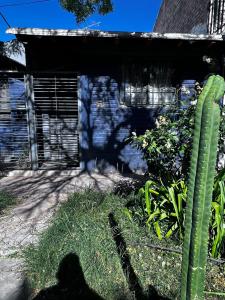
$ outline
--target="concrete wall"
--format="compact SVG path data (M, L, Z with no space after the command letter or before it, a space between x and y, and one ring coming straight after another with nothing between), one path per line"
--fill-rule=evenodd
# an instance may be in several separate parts
M207 33L207 24L208 8L209 0L163 0L156 23L154 27L154 31L162 33L170 32L177 33L193 33L198 34L203 33Z

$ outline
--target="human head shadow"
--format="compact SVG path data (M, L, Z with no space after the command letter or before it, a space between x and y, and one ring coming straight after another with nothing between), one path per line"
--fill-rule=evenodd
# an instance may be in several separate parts
M74 253L68 253L62 260L59 265L58 272L57 270L56 276L57 280L57 284L48 288L41 290L36 297L33 298L33 300L79 300L83 299L90 300L105 300L88 286L87 282L86 282L82 268L80 264L79 257Z
M152 299L157 300L169 300L169 298L165 298L158 294L157 290L152 286L149 286L147 291L145 293L138 278L131 264L131 262L129 254L127 250L127 246L125 241L122 235L121 228L120 230L119 225L116 220L113 213L108 214L109 224L111 228L112 235L116 245L118 256L119 254L122 269L128 284L129 288L130 291L135 295L135 299L138 300L148 300ZM122 298L117 298L117 300L122 300Z

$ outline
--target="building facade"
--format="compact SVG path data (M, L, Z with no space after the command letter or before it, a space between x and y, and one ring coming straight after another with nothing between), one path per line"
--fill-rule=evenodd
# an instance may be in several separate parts
M170 32L179 33L208 34L219 34L224 32L225 28L225 0L164 0L162 4L154 27L154 31L162 33Z
M1 161L11 168L54 169L76 168L86 171L91 171L95 170L107 172L113 170L121 172L146 172L146 163L142 158L141 152L130 144L128 140L132 133L143 134L145 130L154 127L156 118L164 110L180 104L193 97L195 81L202 82L211 71L202 56L212 57L216 54L218 61L222 60L225 49L225 44L221 36L217 36L213 39L209 36L200 37L196 35L144 33L112 32L77 30L50 30L27 28L23 29L8 29L9 33L16 34L17 38L25 45L26 57L26 70L15 72L3 70L0 77L0 129L1 133L0 148ZM224 70L218 65L217 73L224 75Z

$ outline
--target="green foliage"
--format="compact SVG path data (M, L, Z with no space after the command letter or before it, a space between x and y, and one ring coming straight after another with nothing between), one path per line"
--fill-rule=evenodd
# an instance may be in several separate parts
M187 195L187 187L184 180L180 180L174 180L167 185L161 181L151 180L146 181L145 185L139 190L138 197L133 203L128 202L127 207L124 208L124 213L130 221L137 221L141 225L145 224L150 231L153 227L155 233L160 240L176 236L181 243L184 235L184 224ZM209 252L212 257L219 258L225 251L224 247L225 233L224 211L225 195L225 169L222 169L215 178L213 192L209 233Z
M131 263L146 293L150 284L155 287L160 294L166 295L174 299L174 294L178 294L178 283L180 268L180 260L175 256L166 254L159 258L157 252L153 253L149 248L141 246L129 246L133 242L139 242L140 239L146 239L145 233L134 223L129 222L124 216L122 210L127 199L110 194L97 192L92 189L71 195L67 202L62 205L53 220L50 227L42 234L38 244L32 245L26 249L24 253L27 277L36 291L56 283L56 275L60 261L69 253L76 253L79 257L83 272L88 285L101 296L105 299L134 299L134 295L129 289L126 277L122 270L121 261L116 249L116 246L112 236L112 231L109 225L109 213L113 211L120 227L124 238L127 244L127 251L131 257ZM162 257L166 262L162 271L158 273L158 268L162 263ZM173 274L169 274L170 267L176 260L178 263L173 270ZM133 200L135 196L130 196Z
M81 22L85 21L87 17L88 17L96 12L103 15L113 11L113 5L112 0L60 0L60 4L68 11L75 14L77 22Z
M217 170L220 170L224 168L225 166L220 164L220 159L224 160L225 146L225 107L224 105L221 109L221 117L219 133L219 139L218 152L217 163L218 161Z
M49 286L55 283L55 277L60 261L69 253L76 253L79 257L86 280L95 291L106 299L113 299L114 292L117 295L120 291L129 292L120 265L120 261L116 253L115 245L111 235L111 231L108 225L108 215L111 210L122 207L122 199L112 195L107 195L103 193L92 190L87 190L81 193L75 193L69 198L67 203L63 204L54 219L53 223L42 236L38 245L30 246L25 252L25 258L27 266L27 273L33 287L39 289Z
M141 150L148 166L148 172L161 178L170 178L176 176L178 178L187 178L189 168L190 154L192 142L192 136L194 125L194 115L196 107L193 103L186 109L179 109L177 106L159 116L156 122L156 127L147 131L142 135L137 136L134 132L129 141L139 149ZM224 143L225 145L225 108L223 108L224 112L222 113L219 132L219 141L217 163L221 157L223 158L225 150ZM219 170L224 167L218 163L216 169Z
M26 276L31 283L33 288L37 292L41 289L56 284L56 276L60 261L69 253L76 253L79 257L80 261L87 284L105 299L124 299L122 300L134 299L133 294L129 290L126 279L122 271L121 262L116 250L108 220L108 214L113 211L127 245L127 251L130 257L132 265L145 292L147 292L150 286L155 288L158 294L170 299L179 299L179 286L181 263L181 257L179 254L148 247L149 242L165 248L179 249L175 239L164 239L160 242L155 235L141 227L135 222L130 222L128 218L125 218L123 210L124 206L127 201L139 201L138 197L131 195L125 198L106 193L102 193L96 192L92 189L79 193L75 193L69 197L68 201L62 204L53 219L50 226L42 233L38 243L30 246L24 251L24 256ZM207 274L207 290L223 290L225 279L223 268L210 262L209 263ZM155 299L162 298L152 296L146 299ZM207 300L211 299L206 297Z
M143 178L142 180L138 179L122 179L114 184L113 192L116 196L117 195L125 197L128 196L133 193L135 193L142 187L145 182L145 181Z
M176 174L178 178L184 177L187 175L188 165L190 154L190 148L192 140L193 123L193 119L195 108L192 104L189 108L181 110L177 108L164 113L158 119L156 123L156 127L150 130L148 130L142 135L138 136L134 133L130 140L132 144L133 144L142 151L147 163L149 173L153 174L162 178L166 176L172 177Z
M215 179L214 186L213 195L212 208L212 212L210 226L210 243L211 253L214 258L220 257L221 256L221 252L224 252L223 246L225 237L225 228L224 215L225 193L224 181L225 179L225 170L222 170Z
M187 206L185 218L185 235L183 247L182 268L181 295L181 300L190 299L204 299L204 294L205 278L208 247L208 232L210 215L210 211L212 199L213 183L215 171L217 150L220 121L220 116L219 99L223 96L225 89L224 79L219 76L211 76L208 80L198 100L195 116L195 124L190 169L188 188Z
M17 201L16 197L15 197L11 194L3 190L1 191L0 192L0 214L2 214L4 210L8 207L17 203Z
M173 234L178 233L180 239L182 239L184 229L183 225L184 221L184 212L187 190L187 188L183 180L173 181L170 185L166 186L160 180L160 182L149 180L145 183L145 186L139 190L140 202L133 206L129 206L125 209L125 213L129 218L131 220L138 220L140 224L144 223L150 230L153 226L155 232L161 241L164 237L169 238ZM140 208L141 203L141 209L138 208L138 204Z

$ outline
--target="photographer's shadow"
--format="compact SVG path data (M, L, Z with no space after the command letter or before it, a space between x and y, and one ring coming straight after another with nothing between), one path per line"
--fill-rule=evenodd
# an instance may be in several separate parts
M83 299L90 300L103 300L103 298L99 296L96 292L89 287L85 279L82 268L80 264L79 257L74 253L68 253L62 260L59 265L58 271L56 275L58 282L57 284L48 288L41 290L38 294L33 300L79 300Z

